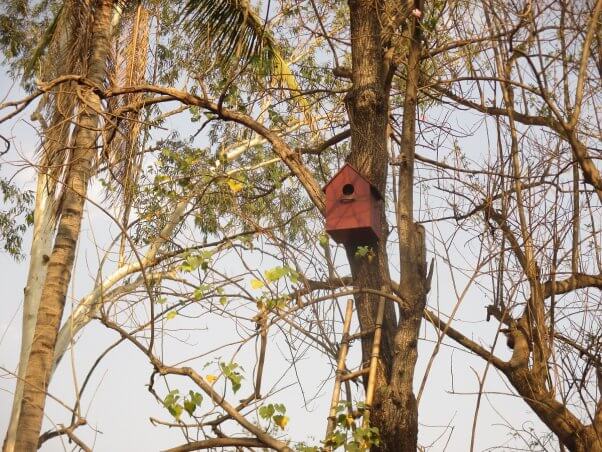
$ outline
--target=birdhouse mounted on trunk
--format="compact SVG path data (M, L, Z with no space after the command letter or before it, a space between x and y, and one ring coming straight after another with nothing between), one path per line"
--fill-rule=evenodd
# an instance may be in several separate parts
M337 243L368 244L377 241L381 236L381 222L380 205L383 199L378 190L371 183L349 164L345 164L340 170L323 188L326 195L326 231Z

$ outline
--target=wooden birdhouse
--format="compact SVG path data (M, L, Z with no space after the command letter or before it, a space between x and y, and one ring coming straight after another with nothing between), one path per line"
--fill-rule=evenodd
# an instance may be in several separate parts
M356 244L373 243L381 237L381 224L380 205L382 201L382 197L379 192L371 183L349 164L345 164L340 170L323 188L326 195L326 231L337 243L351 243Z

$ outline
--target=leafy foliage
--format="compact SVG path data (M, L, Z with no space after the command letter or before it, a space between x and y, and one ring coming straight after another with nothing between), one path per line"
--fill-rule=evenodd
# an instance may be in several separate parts
M373 446L379 446L380 442L379 431L377 427L366 426L356 427L353 416L347 410L347 404L341 403L337 408L336 428L330 437L326 439L325 446L334 449L343 447L345 451L354 452L359 452L368 450ZM364 405L360 402L357 406L357 411L363 412Z
M187 397L182 400L183 406L180 402L181 397L178 388L169 392L163 401L163 404L174 418L179 421L182 414L185 410L192 418L197 407L198 407L202 404L203 398L200 393L190 390Z
M241 387L244 376L235 369L240 369L240 367L237 363L231 362L229 363L221 362L220 367L225 377L230 381L233 392L236 393Z
M362 258L366 258L370 262L374 259L375 255L375 253L372 247L368 246L358 246L356 249L355 253L355 257Z
M33 213L31 209L34 197L32 192L28 191L21 191L5 179L0 179L0 192L2 196L3 207L0 210L0 243L5 251L14 258L20 259L23 257L21 251L23 234L33 222Z
M171 415L178 420L183 412L183 406L179 402L180 397L178 389L169 392L167 396L163 399L163 404L167 409Z
M46 1L33 3L22 0L3 0L0 4L0 51L6 62L11 62L7 69L12 77L18 77L31 60L35 47L45 33L51 33L56 13L62 6L63 1Z
M273 421L276 426L283 430L288 425L289 419L285 414L286 412L286 408L284 404L269 404L263 406L259 408L258 413L261 418L268 420Z

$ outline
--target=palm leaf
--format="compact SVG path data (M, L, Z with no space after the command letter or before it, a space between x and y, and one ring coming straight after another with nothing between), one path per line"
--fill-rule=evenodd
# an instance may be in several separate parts
M91 26L91 16L89 8L78 0L65 0L41 39L28 63L24 77L30 76L35 70L40 80L51 80L62 75L83 73L89 41L81 38L81 28ZM50 92L45 94L32 117L41 121L44 134L44 139L39 151L39 160L40 170L47 173L47 189L54 199L60 199L64 186L63 182L67 172L73 129L71 119L75 113L76 100L73 95L74 87L71 82L56 87Z
M56 31L57 25L63 17L63 12L66 4L62 3L57 13L43 35L41 40L36 47L32 55L27 62L24 69L23 79L28 79L40 63L42 58L52 41Z
M314 124L307 99L301 94L300 86L289 65L284 58L274 37L266 28L263 20L247 0L189 0L184 9L183 17L186 21L187 28L191 30L198 41L208 47L213 58L226 64L233 63L246 64L251 58L258 57L266 63L272 76L281 86L285 87L302 110L306 121L313 130Z
M113 125L105 131L105 162L111 177L110 189L106 196L119 201L118 205L123 227L126 228L129 221L129 216L135 195L142 162L143 154L140 150L143 125L141 118L142 112L139 108L119 114ZM150 42L150 26L151 14L140 2L136 8L130 8L125 11L120 11L120 26L115 41L115 47L108 73L111 85L119 87L138 85L145 83ZM113 113L124 107L137 104L145 96L142 92L111 99L107 104L108 113ZM119 264L124 262L126 237L122 236L119 255Z
M271 54L275 49L275 43L272 36L265 29L262 19L246 0L189 0L183 13L187 26L202 43L207 44L213 55L224 61L235 59L246 63L251 57L258 55L264 50Z

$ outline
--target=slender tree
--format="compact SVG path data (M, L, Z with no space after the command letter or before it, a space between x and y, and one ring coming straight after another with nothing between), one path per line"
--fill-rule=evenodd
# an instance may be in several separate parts
M69 154L69 143L72 138L72 130L70 118L74 113L76 102L72 95L75 85L65 84L56 87L44 96L31 117L40 124L43 142L39 154L39 162L36 168L37 177L31 246L29 256L29 266L23 301L23 322L18 373L9 426L3 445L5 451L13 451L22 400L25 373L31 348L38 310L46 275L48 259L52 251L54 237L56 233L58 200L62 197L65 180L64 165ZM88 9L80 7L74 2L66 1L59 10L30 57L24 59L23 65L26 80L35 66L45 82L67 74L83 72L89 42L85 39L78 39L77 29L90 20Z
M91 46L86 75L92 86L81 91L82 102L78 114L73 150L69 160L64 197L57 213L59 217L57 231L52 251L49 257L47 273L41 296L33 342L25 372L23 398L16 435L15 450L32 451L37 450L42 423L46 396L58 330L61 322L83 216L87 187L93 163L97 153L98 132L102 107L100 100L93 87L101 87L105 84L107 60L109 53L113 0L101 0L93 6L93 22L90 30Z

